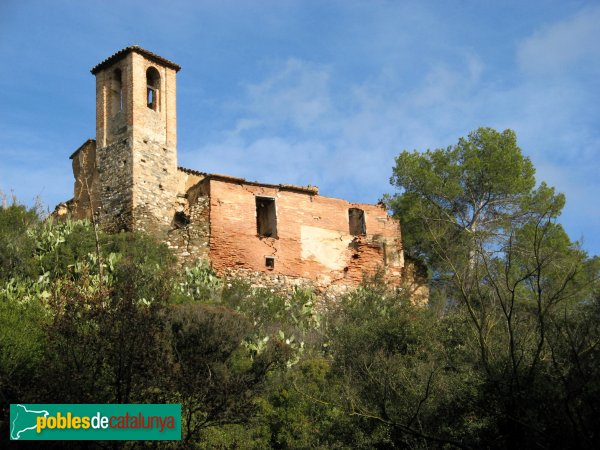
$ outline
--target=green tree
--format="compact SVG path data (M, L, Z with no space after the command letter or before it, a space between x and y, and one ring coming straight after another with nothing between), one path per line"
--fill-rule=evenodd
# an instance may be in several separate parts
M566 351L556 333L573 333L572 342L580 339L572 325L584 307L595 302L594 294L598 281L598 261L590 258L571 241L557 221L566 199L542 182L536 189L533 165L522 155L512 131L498 132L488 128L480 128L453 146L420 154L404 152L397 158L392 183L404 190L389 201L402 223L408 253L426 261L431 269L433 296L441 298L448 310L466 319L464 342L474 358L473 367L482 380L481 389L474 398L479 406L479 416L489 418L483 435L486 447L571 447L576 442L592 447L598 437L589 431L590 416L574 419L565 416L565 411L573 411L578 403L589 404L596 390L590 374L595 373L590 364L577 374L577 380L587 380L581 396L573 395L571 385L555 383L558 378L566 379L576 371L562 360L568 369L550 361L566 357L564 351L571 352L572 361L590 361L584 348L573 344ZM556 427L557 418L572 427Z
M31 389L40 375L40 371L46 338L44 331L47 320L46 314L43 308L37 301L19 302L0 291L0 401L4 404L27 401L35 398L32 394Z
M391 182L403 192L389 199L391 207L402 223L405 249L409 255L425 259L429 267L448 269L444 263L457 242L464 247L475 239L489 239L494 233L507 227L527 214L527 208L531 203L535 182L533 165L529 159L523 156L513 131L507 130L501 133L489 128L480 128L451 146L427 151L423 153L403 151L397 158Z
M192 303L173 306L168 315L172 361L168 379L171 395L182 403L183 440L187 443L198 441L202 433L208 428L226 425L249 423L256 409L255 399L259 393L269 371L289 358L289 348L284 342L272 340L259 354L252 355L243 343L252 334L252 324L242 315L226 307Z
M117 403L150 402L154 391L160 387L166 367L169 346L166 340L166 311L170 302L174 283L168 267L138 265L133 258L122 257L107 274L104 280L99 279L96 267L84 266L74 279L59 279L48 303L53 318L46 330L48 343L45 349L46 377L48 382L40 386L46 397L60 403L86 402L93 403Z
M466 448L477 446L479 430L486 427L487 417L479 413L476 403L478 391L484 380L473 367L467 344L468 334L464 334L460 318L455 315L442 315L433 309L425 309L413 306L409 299L385 291L383 284L371 284L345 297L333 319L332 345L333 369L342 388L340 397L344 400L341 406L353 420L352 424L359 432L349 428L345 432L357 437L361 434L370 438L362 440L362 448L384 447L397 448Z
M46 279L37 280L33 257L35 250L35 240L28 232L40 223L40 217L36 208L30 208L19 204L14 197L8 202L5 196L0 192L0 404L0 431L3 436L8 436L4 429L8 424L8 404L36 400L34 389L39 378L45 340L44 328L47 321L47 315L41 303L46 294Z
M18 204L14 197L9 205L0 191L0 199L3 203L0 207L0 282L6 280L17 277L21 277L30 275L32 258L34 253L35 245L35 241L27 232L40 222L40 218L36 208L27 208L26 206Z

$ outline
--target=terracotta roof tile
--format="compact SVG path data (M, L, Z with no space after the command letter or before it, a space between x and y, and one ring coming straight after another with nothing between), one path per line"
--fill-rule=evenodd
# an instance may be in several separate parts
M92 68L91 73L95 75L97 73L101 70L126 56L131 52L136 52L155 62L171 68L178 72L181 68L179 65L156 54L142 48L136 45L132 45L120 50Z
M307 193L313 195L318 195L318 186L301 186L289 184L272 184L249 181L243 178L226 175L202 172L182 167L178 167L178 170L190 174L203 176L207 179L213 179L221 181L236 183L241 183L250 185L261 186L285 190Z

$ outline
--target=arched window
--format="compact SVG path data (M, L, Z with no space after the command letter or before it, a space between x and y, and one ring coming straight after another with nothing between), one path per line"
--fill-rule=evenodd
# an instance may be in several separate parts
M160 80L160 75L157 69L153 67L148 68L146 73L147 83L147 106L151 109L157 111L159 102Z
M120 69L116 69L113 73L111 84L111 115L114 115L123 110L123 103L122 80L122 73Z

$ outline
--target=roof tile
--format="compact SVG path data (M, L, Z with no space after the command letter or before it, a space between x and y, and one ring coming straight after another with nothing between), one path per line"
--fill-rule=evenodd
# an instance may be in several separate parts
M202 172L182 167L178 167L178 170L190 174L202 176L206 178L215 179L221 181L236 183L241 183L250 185L261 186L280 189L283 190L293 191L307 193L313 195L318 195L318 186L301 186L289 184L271 184L252 181L249 181L243 178L226 175Z
M136 45L132 45L120 50L92 68L91 73L95 75L97 73L101 70L126 56L131 52L136 52L155 62L171 68L178 72L181 68L179 65L156 54L142 48Z

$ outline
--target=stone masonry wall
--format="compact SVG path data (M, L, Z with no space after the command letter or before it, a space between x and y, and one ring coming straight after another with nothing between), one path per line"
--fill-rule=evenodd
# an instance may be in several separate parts
M96 169L96 145L95 141L90 139L83 144L71 157L72 161L72 167L75 180L73 200L70 211L74 219L86 219L91 220L93 211L97 212L100 205L100 200L98 194L98 173Z
M99 194L101 205L99 217L101 226L110 231L133 230L133 182L132 153L129 140L126 138L120 141L113 143L103 148L98 148L96 152L96 167L98 172Z
M103 148L111 144L126 138L133 124L132 104L133 100L132 95L133 83L131 69L132 60L131 55L127 55L124 59L116 63L110 67L96 74L96 142L98 148ZM121 109L117 109L111 98L114 85L115 70L121 71L121 94L122 98Z
M135 229L144 230L162 237L172 225L175 212L175 202L177 193L176 180L176 166L172 162L173 151L160 142L153 141L148 136L144 141L134 143L133 158L135 162L133 177L135 181L133 194L134 222Z
M101 202L100 221L107 230L143 230L164 238L173 221L177 191L176 110L176 71L153 61L139 52L134 51L96 73L96 118L97 148L96 167L98 172L99 198ZM156 107L150 108L147 102L147 72L150 68L160 75L156 90Z
M224 270L221 275L227 280L240 279L245 281L255 288L268 289L272 292L288 296L293 295L295 289L310 289L315 295L315 305L318 311L325 311L336 306L342 296L354 290L357 285L350 283L338 283L326 286L320 285L313 280L302 277L268 273L246 269L239 269L230 268ZM407 262L406 269L399 283L395 282L395 288L406 293L415 305L423 306L427 304L429 293L427 278L415 273L416 269L412 262Z
M354 286L347 284L335 284L328 286L320 286L313 280L306 278L295 276L268 273L246 269L235 269L231 268L223 271L222 275L226 280L233 279L243 280L255 288L259 288L268 289L275 293L289 296L293 295L295 289L310 289L316 296L315 307L322 312L334 306L336 301L338 301L341 295L348 293Z
M182 200L181 206L174 220L172 229L168 232L166 242L175 254L182 265L191 266L196 264L200 261L209 261L209 248L210 226L209 222L210 202L208 195L198 192L195 189L188 193L188 197Z

